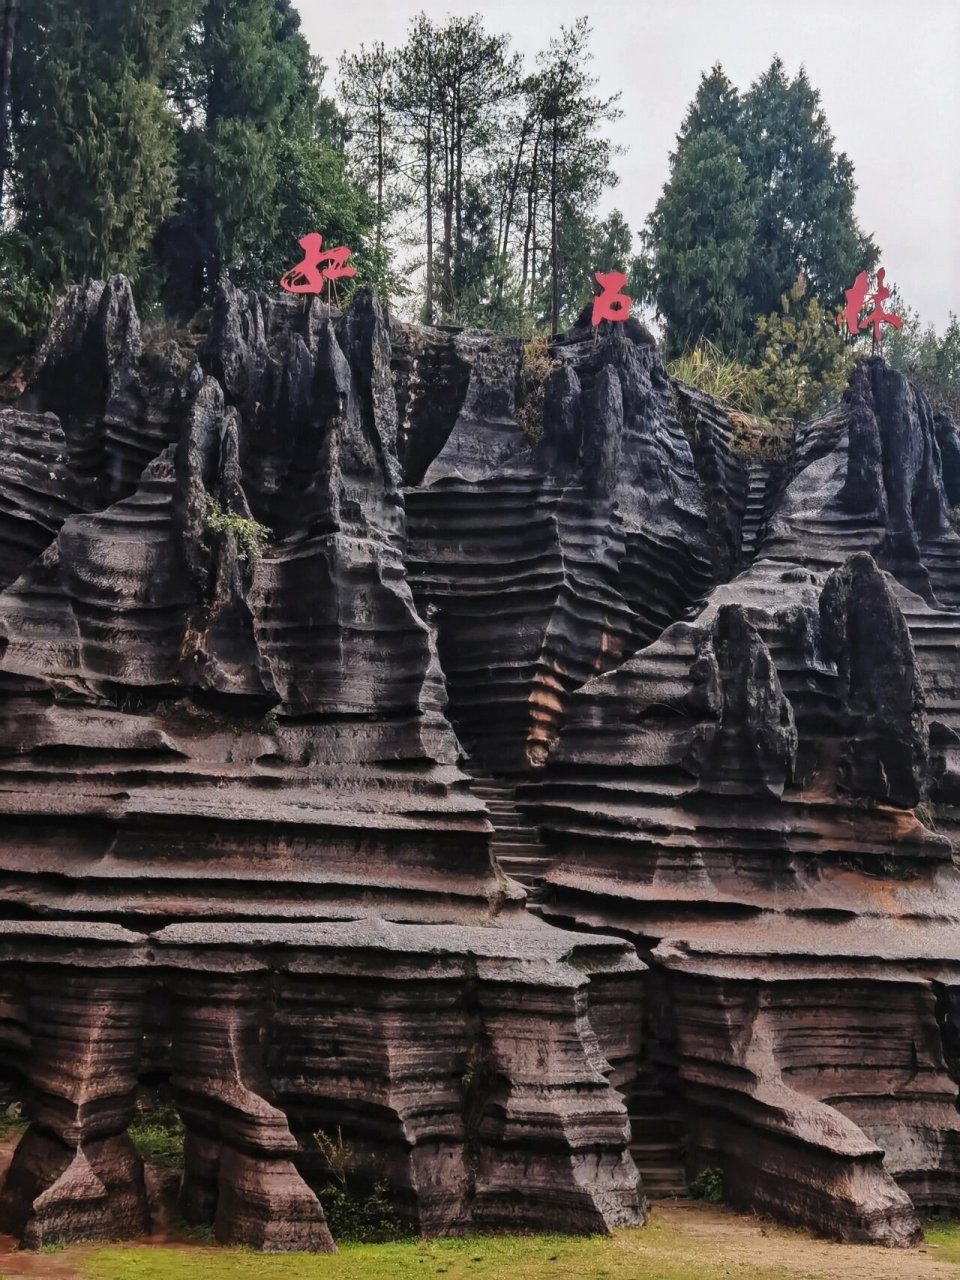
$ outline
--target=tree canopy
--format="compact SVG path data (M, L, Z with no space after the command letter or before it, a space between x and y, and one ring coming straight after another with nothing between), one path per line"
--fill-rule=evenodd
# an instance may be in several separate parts
M646 227L642 284L665 323L669 347L676 352L701 333L732 354L745 354L760 319L777 311L800 275L809 293L826 310L835 304L860 270L871 269L879 254L875 243L859 227L854 212L855 185L852 162L835 145L819 97L802 68L791 80L777 57L746 93L741 96L718 65L704 75L681 127L668 181Z

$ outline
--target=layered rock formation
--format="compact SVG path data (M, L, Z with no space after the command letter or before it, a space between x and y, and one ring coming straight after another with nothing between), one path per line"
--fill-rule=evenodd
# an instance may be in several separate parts
M436 627L439 656L449 685L451 719L478 766L515 773L543 764L557 738L570 691L596 672L610 669L702 596L715 576L715 541L707 505L710 490L700 481L693 449L682 429L678 408L651 337L632 319L596 342L588 324L571 332L554 350L555 366L545 385L543 435L535 444L517 429L515 397L521 350L518 341L468 335L458 340L462 352L474 354L472 376L456 420L419 484L407 494L410 529L408 565L417 602Z
M339 1131L364 1168L385 1181L412 1230L539 1228L594 1231L641 1221L643 1193L631 1149L657 1188L717 1169L729 1199L850 1239L912 1242L924 1210L960 1202L960 894L954 851L960 771L960 545L950 509L960 503L957 427L879 359L859 362L844 401L772 462L734 447L737 424L718 404L668 379L651 336L633 320L592 332L585 321L552 345L541 435L528 434L532 388L518 339L393 324L366 292L346 311L222 290L204 343L156 350L143 338L124 280L74 290L59 311L22 404L0 413L0 713L1 1063L27 1080L30 1123L0 1197L0 1218L27 1243L144 1232L150 1200L127 1132L144 1076L167 1089L187 1128L180 1211L226 1240L269 1249L334 1247L322 1207L323 1157L313 1135ZM525 876L543 881L528 899L490 855L523 847Z
M127 283L119 278L72 292L59 311L23 405L0 414L8 447L0 489L5 578L0 598L0 787L5 1059L26 1077L30 1122L0 1194L2 1224L29 1244L143 1233L148 1217L141 1163L126 1134L143 1070L166 1082L187 1128L181 1206L193 1221L213 1222L218 1239L269 1248L333 1248L317 1187L317 1129L330 1128L386 1177L413 1229L448 1232L483 1225L598 1230L641 1221L642 1191L629 1151L625 1105L609 1077L629 1071L638 1049L628 1013L638 999L639 960L623 941L562 935L533 919L489 855L490 822L462 772L432 631L415 610L404 564L406 541L389 323L368 293L345 314L221 290L206 343L195 354L146 350Z
M960 883L952 842L960 617L951 606L960 576L960 540L951 525L936 427L925 399L879 360L861 361L823 447L816 428L800 433L789 479L752 566L712 592L697 617L676 623L634 658L573 693L560 741L540 781L526 789L554 858L540 911L560 923L610 928L633 938L651 965L647 1046L663 1101L685 1116L688 1169L719 1168L729 1198L850 1238L905 1243L919 1235L918 1210L960 1202L956 988ZM941 438L955 439L955 428L940 423Z

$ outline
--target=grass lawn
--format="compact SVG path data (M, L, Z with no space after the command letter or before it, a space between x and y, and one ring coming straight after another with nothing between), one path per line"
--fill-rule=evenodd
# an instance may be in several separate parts
M940 1224L930 1230L924 1247L907 1251L833 1244L746 1216L698 1205L691 1209L656 1209L647 1228L616 1232L612 1237L578 1238L552 1236L512 1237L470 1237L446 1240L423 1240L375 1245L344 1244L338 1255L262 1255L246 1250L189 1247L106 1248L79 1259L80 1274L88 1280L431 1280L439 1275L448 1280L837 1280L935 1280L960 1275L960 1224Z
M935 1246L937 1259L953 1263L960 1269L960 1221L955 1220L945 1223L930 1223L925 1230L925 1241L928 1245Z

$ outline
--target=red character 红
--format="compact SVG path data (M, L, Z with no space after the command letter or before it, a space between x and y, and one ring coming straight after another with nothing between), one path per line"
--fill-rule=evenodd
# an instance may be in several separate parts
M875 305L866 317L861 320L860 315L866 303L869 284L868 272L862 271L857 277L852 288L845 291L846 304L844 310L837 318L838 327L844 325L851 336L873 327L873 346L875 353L882 345L882 325L887 324L899 330L902 326L902 318L891 312L885 312L882 304L890 295L890 290L885 284L885 269L881 268L877 270L876 289L869 297L869 301Z
M344 277L353 277L356 273L354 268L345 264L352 251L343 246L321 252L324 238L318 233L308 233L298 241L304 252L304 258L281 278L280 284L283 289L292 293L321 293L325 282Z
M605 273L595 273L595 279L600 284L602 292L593 299L592 326L598 326L601 320L624 321L628 318L632 302L631 298L620 292L627 282L627 276L618 270Z

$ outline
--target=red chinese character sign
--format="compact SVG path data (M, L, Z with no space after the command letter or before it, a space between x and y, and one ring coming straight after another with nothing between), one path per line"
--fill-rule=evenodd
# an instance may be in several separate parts
M620 271L597 272L594 277L601 287L601 293L593 298L592 326L597 327L602 320L624 321L628 318L632 304L632 299L621 292L627 281L627 276Z
M872 343L874 355L881 350L883 337L882 326L889 325L898 330L902 327L902 318L894 313L885 311L882 305L890 295L890 290L885 284L885 269L879 268L876 277L876 289L868 298L869 276L865 270L860 273L851 288L845 291L846 304L844 310L837 318L838 326L846 329L846 333L855 337L872 328ZM874 305L866 316L860 317L868 301Z
M303 260L283 275L279 283L283 289L294 294L321 293L326 282L329 296L331 282L340 278L356 276L355 267L346 264L351 252L347 247L343 246L322 251L323 237L318 233L309 233L300 238L299 243L304 252Z

